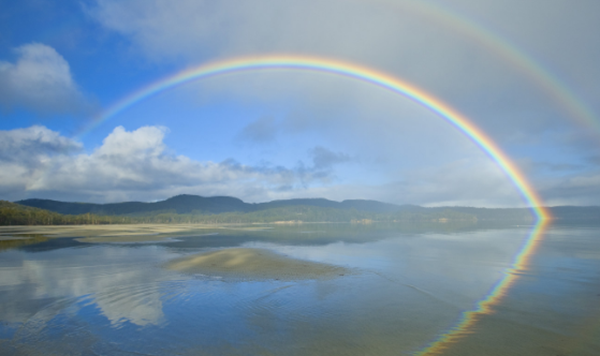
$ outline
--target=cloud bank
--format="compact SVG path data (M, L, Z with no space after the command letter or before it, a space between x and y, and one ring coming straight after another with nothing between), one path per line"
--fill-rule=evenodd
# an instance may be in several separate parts
M321 147L314 148L314 165L306 165L300 161L297 167L288 168L277 166L250 166L241 164L232 159L221 162L200 162L181 155L174 155L163 142L167 129L163 127L147 126L129 132L119 125L103 141L102 145L89 154L80 152L82 148L81 144L41 126L34 126L29 128L0 132L2 154L0 158L0 193L4 199L14 200L29 197L46 197L50 198L105 202L110 201L137 200L147 201L165 198L176 194L187 193L206 195L230 195L252 200L268 200L274 192L304 189L310 185L326 183L334 179L332 168L336 165L347 161L346 157Z
M532 58L535 67L548 72L552 81L565 90L574 87L583 89L573 94L600 112L594 98L600 95L597 63L600 44L593 35L600 30L596 16L600 5L590 2L573 6L568 1L556 0L549 5L541 1L521 2L514 0L494 3L466 0L422 3L416 0L325 0L287 1L259 0L248 3L236 3L184 0L173 3L166 0L96 0L87 13L104 28L128 40L134 53L150 62L193 66L227 57L275 53L306 54L347 60L377 69L408 81L448 103L469 118L498 144L517 159L549 160L554 165L569 164L590 153L587 149L573 150L567 155L543 157L545 151L566 147L565 139L576 135L597 153L600 149L592 130L583 131L571 112L548 92L548 88L506 50ZM385 96L381 89L331 76L286 71L273 74L268 72L235 74L187 87L209 102L210 98L226 98L237 105L251 100L269 108L284 102L291 111L282 115L266 113L264 118L247 127L240 138L248 142L273 142L281 130L276 126L320 130L333 125L331 118L344 117L345 123L370 120L376 116L404 120L413 131L428 131L423 112L411 113L414 103L400 98ZM380 144L382 135L366 130L364 139ZM409 135L402 129L395 140L414 140L422 135ZM478 26L492 34L486 42L477 36ZM450 145L434 142L430 145L439 151L451 150ZM493 42L497 34L500 45Z
M271 53L311 54L354 61L398 75L449 101L459 104L473 113L495 111L496 115L488 120L489 127L510 138L518 131L543 132L557 125L557 115L565 119L560 105L548 108L542 93L544 89L515 63L508 60L499 47L489 41L484 43L474 34L479 26L506 39L507 46L526 54L544 53L546 62L537 64L565 72L564 80L573 79L585 82L591 93L600 93L600 87L582 73L598 73L597 66L591 60L600 48L593 35L599 28L594 14L600 9L600 5L592 2L575 6L564 0L555 0L549 7L544 1L531 1L526 4L515 0L484 4L475 0L454 0L441 3L412 0L314 0L292 1L262 0L236 3L188 0L173 2L166 0L140 1L96 0L87 12L103 27L128 39L134 48L150 61L168 61L192 65L224 57ZM318 85L312 85L314 92L325 93ZM502 125L496 124L501 116ZM532 115L533 111L545 115Z
M198 161L174 153L163 141L168 131L166 127L148 126L129 131L118 125L91 154L84 152L80 143L41 126L0 132L0 195L2 199L15 200L34 197L86 202L147 201L162 199L178 194L197 194L206 196L225 195L238 197L249 202L306 197L323 197L335 200L354 199L371 199L400 204L409 203L426 205L513 206L524 205L518 193L494 162L484 158L467 158L436 166L423 167L400 172L401 179L392 180L379 184L365 184L344 173L344 167L356 163L358 159L346 153L334 151L322 146L316 146L308 150L295 166L287 167L266 164L255 166L243 164L231 159L222 162ZM600 182L596 173L588 176L568 176L541 181L542 193L556 203L585 203L599 198Z
M83 95L73 78L68 62L50 46L38 43L31 43L15 48L17 58L15 62L0 61L0 104L6 111L19 107L27 108L42 114L61 114L65 113L72 114L80 113L90 109L91 105L87 98Z

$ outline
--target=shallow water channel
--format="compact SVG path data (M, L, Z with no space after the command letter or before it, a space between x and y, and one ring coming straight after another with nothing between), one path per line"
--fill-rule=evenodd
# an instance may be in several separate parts
M196 234L177 233L165 239L118 243L113 236L110 242L85 243L75 237L43 239L37 236L30 244L4 243L0 252L0 355L433 355L600 355L600 226L570 225L549 226L542 234L539 246L524 269L510 270L515 257L531 234L531 226L393 225L305 224L248 230L217 229ZM245 248L273 253L282 258L333 267L336 274L277 278L277 274L219 273L219 269L174 270L165 266L198 254L216 252L231 248ZM506 276L507 270L516 277L509 287L496 297L488 312L476 314L459 337L451 337L467 314L493 293L495 288Z

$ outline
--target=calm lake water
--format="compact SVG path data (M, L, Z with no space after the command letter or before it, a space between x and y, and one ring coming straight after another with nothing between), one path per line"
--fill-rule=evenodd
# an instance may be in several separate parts
M214 235L180 236L165 242L114 244L82 244L71 238L52 239L22 246L10 245L0 252L0 355L428 355L600 355L600 226L569 225L548 227L527 268L515 271L512 283L490 306L490 311L473 315L466 328L456 329L461 320L502 281L530 234L531 226L482 227L441 224L435 226L309 224L250 232L217 230ZM295 258L343 266L353 271L337 278L293 281L263 280L229 280L216 275L187 274L165 269L163 264L175 258L234 246L263 248Z

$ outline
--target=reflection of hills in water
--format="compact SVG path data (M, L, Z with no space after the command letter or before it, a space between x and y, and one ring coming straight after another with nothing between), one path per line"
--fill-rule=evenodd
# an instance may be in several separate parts
M86 247L90 243L121 243L134 245L140 243L159 243L172 248L194 248L235 247L251 241L257 241L296 245L323 245L339 241L358 243L366 243L394 237L400 234L457 234L474 231L507 229L516 227L515 223L454 221L445 223L418 222L356 224L342 223L312 223L281 225L275 227L271 225L256 225L221 228L202 227L198 230L192 226L177 228L170 228L165 231L158 225L154 225L158 232L153 232L153 225L97 225L88 226L78 232L76 225L66 230L56 227L20 227L17 232L13 231L11 236L17 236L18 240L0 240L0 249L19 248L29 252L39 252L72 247ZM138 236L131 236L131 230L138 227L145 231ZM34 229L36 234L26 234L27 229ZM124 228L123 235L119 235L120 226ZM47 236L39 233L47 230ZM105 230L109 227L118 229ZM519 226L527 228L528 224Z
M35 245L49 240L49 237L39 234L21 234L17 235L13 234L14 235L8 235L1 236L0 243L0 251L10 249L22 247L29 245Z
M13 322L24 322L41 310L55 308L59 305L64 305L55 312L62 313L62 309L73 303L89 304L94 303L113 325L126 321L138 325L144 325L158 322L162 316L162 308L156 275L155 259L165 256L161 251L94 247L93 248L44 250L46 257L32 259L25 255L12 256L9 264L16 267L8 268L5 262L0 270L0 281L4 284L21 286L3 293L3 312L8 313L0 316L0 321L9 319ZM47 315L51 319L56 315Z
M276 227L260 231L217 229L219 235L187 236L182 241L163 244L82 244L77 248L58 248L29 253L30 246L0 251L0 355L49 354L106 354L209 355L270 354L303 355L307 354L380 355L412 354L454 325L464 311L486 295L504 273L530 231L530 226L501 228L434 224L418 229L414 225L386 224L357 225L345 224L302 224ZM597 317L598 256L597 228L579 228L561 226L552 230L541 246L530 267L520 272L518 281L492 315L453 351L451 355L468 355L472 349L479 355L534 354L529 344L544 345L544 354L575 354L591 356L600 348L597 337L578 342L584 351L572 353L563 345L576 344L580 326ZM226 246L216 246L220 238L225 245L265 249L296 259L339 266L361 272L333 279L236 281L171 271L161 267L166 263ZM502 335L510 335L511 343L501 343ZM47 240L44 245L71 238Z
M60 249L66 248L79 247L84 245L73 238L46 238L45 240L38 242L34 244L28 244L20 247L21 250L29 252L42 252Z
M256 231L223 229L217 230L211 235L207 234L199 239L195 236L182 234L177 236L177 241L167 243L164 245L173 248L199 248L232 247L239 246L245 243L256 241L290 245L324 245L336 242L359 243L368 243L396 237L400 234L412 235L435 234L457 234L478 231L506 229L514 228L516 224L496 223L498 224L465 222L433 223L373 223L368 225L343 223L334 224L326 223L312 223L283 225ZM529 225L523 225L523 229L527 229Z

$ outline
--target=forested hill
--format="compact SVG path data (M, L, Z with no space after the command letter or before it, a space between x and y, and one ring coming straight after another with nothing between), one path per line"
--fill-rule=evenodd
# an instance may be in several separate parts
M311 205L293 205L279 202L275 208L264 205L260 206L261 209L247 212L241 211L214 213L200 212L194 209L189 213L178 213L174 210L142 212L119 215L102 215L93 213L73 214L62 214L51 211L4 201L0 201L0 225L59 225L82 224L114 224L147 223L238 224L261 223L335 222L359 223L384 222L442 222L457 221L475 223L478 219L473 215L441 209L434 210L422 209L418 211L400 209L393 212L385 213L362 211L352 208L336 208ZM321 200L308 201L303 200L299 203L329 204Z
M5 219L0 224L41 224L100 223L174 223L182 222L199 223L239 223L293 221L314 222L346 222L363 220L382 221L482 221L520 221L531 222L535 219L530 209L524 208L424 207L413 205L397 205L368 200L348 200L337 202L325 199L301 199L283 200L253 204L231 197L205 197L190 195L180 195L162 201L149 203L139 202L129 202L106 204L78 203L36 199L23 200L15 203L3 202L0 206L0 220ZM600 221L600 207L559 206L548 208L556 221Z
M14 202L18 204L48 210L62 214L67 214L76 215L89 213L100 215L122 215L141 214L162 211L168 211L180 214L190 213L194 211L201 213L206 213L217 214L227 212L245 212L249 211L250 204L245 203L239 199L231 197L205 197L190 195L181 195L157 202L129 202L102 204L69 202L65 202L43 199L30 199Z
M405 210L423 209L417 206L407 205L402 206L369 200L346 200L342 202L337 202L325 199L303 199L281 200L256 204L246 203L237 198L221 196L213 197L206 197L191 195L179 195L162 201L148 203L142 202L130 202L103 204L66 202L42 199L30 199L17 201L18 204L52 211L62 214L77 215L89 213L99 215L127 215L144 214L154 212L172 212L178 214L189 214L194 212L201 214L215 214L237 212L245 213L284 207L297 206L306 206L349 210L353 209L361 211L376 213L388 213Z

